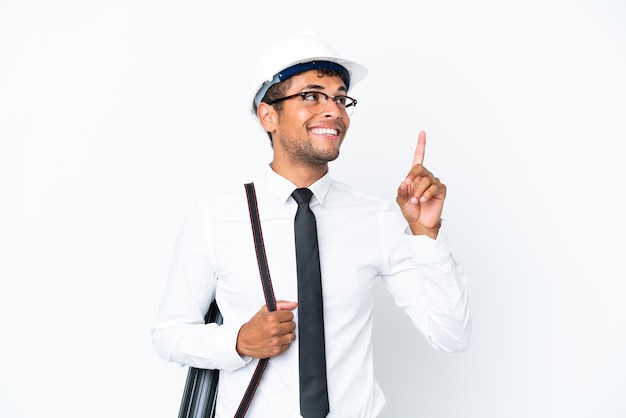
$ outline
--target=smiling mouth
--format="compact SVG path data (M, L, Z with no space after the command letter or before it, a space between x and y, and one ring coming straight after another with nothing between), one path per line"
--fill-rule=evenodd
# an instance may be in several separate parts
M338 131L337 129L325 128L313 128L312 127L311 132L315 134L320 135L336 136L338 135Z

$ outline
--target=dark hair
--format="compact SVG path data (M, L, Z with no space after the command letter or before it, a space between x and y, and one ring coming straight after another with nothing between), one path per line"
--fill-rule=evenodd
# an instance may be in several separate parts
M281 82L275 84L270 87L262 98L261 102L268 103L285 96L288 89L290 88L293 76ZM316 70L319 78L326 76L338 76L342 78L346 75L344 73L328 68L317 68ZM283 109L284 102L279 102L272 105L277 112L281 112ZM269 131L268 134L271 144L273 144L273 140ZM343 82L346 82L345 78Z

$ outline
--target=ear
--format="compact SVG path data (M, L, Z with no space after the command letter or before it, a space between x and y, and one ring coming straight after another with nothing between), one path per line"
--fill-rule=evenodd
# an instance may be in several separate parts
M277 122L277 114L272 106L266 103L262 102L258 105L257 112L257 116L260 123L264 129L268 132L272 132L275 130Z

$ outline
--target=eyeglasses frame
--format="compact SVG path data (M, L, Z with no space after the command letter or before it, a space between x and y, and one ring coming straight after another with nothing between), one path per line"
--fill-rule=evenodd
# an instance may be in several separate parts
M320 91L310 90L312 91L305 91L297 93L280 98L269 101L267 104L271 105L294 98L300 97L304 100L307 95L313 93L322 95L326 97L326 105L322 111L318 113L310 112L313 114L320 114L324 112L327 108L329 99L332 99L336 105L337 99L346 98L352 100L351 104L342 109L348 109L350 107L355 108L358 102L357 100L351 97L346 95L342 95L332 96ZM347 110L344 112L349 116L351 115Z

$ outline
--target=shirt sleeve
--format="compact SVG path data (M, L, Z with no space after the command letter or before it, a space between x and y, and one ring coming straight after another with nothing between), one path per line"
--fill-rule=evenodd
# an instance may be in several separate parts
M472 328L466 275L461 265L452 255L447 241L445 227L443 223L436 240L423 236L413 236L409 229L401 226L402 221L396 217L382 227L386 237L381 241L388 244L387 266L382 277L386 287L394 299L396 304L405 311L419 331L424 335L433 347L450 352L462 352L469 346Z
M153 346L158 355L167 361L174 362L182 366L211 369L222 369L230 371L243 367L249 359L242 358L236 351L236 341L241 324L218 325L214 323L205 324L204 317L215 295L217 277L211 262L206 218L208 209L207 201L202 201L197 203L187 215L179 232L168 278L160 303L156 320L152 329L152 340Z

